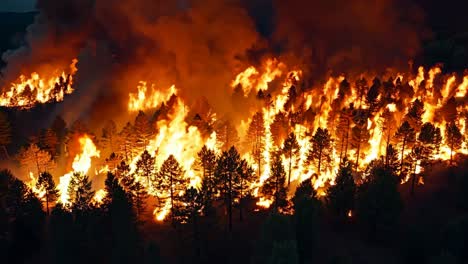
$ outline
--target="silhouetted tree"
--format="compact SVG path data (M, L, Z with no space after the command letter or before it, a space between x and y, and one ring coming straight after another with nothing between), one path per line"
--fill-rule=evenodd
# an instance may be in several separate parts
M0 113L0 145L2 148L6 157L9 158L7 147L11 142L12 133L11 128L10 121L9 123L8 117L5 113L1 112Z
M92 189L92 182L90 181L88 176L81 173L74 173L71 179L68 187L68 191L70 206L74 211L82 212L90 209L90 204L95 193Z
M284 113L283 112L279 112L279 113L275 115L274 119L270 126L271 135L275 146L280 146L281 143L283 139L287 137L288 129L288 121Z
M309 161L313 161L317 162L317 173L320 174L322 169L322 164L324 161L328 164L331 160L331 146L332 148L331 136L327 129L318 128L314 135L311 139L312 149L310 149L308 157Z
M182 202L186 205L178 210L178 214L180 215L184 222L188 222L192 224L193 240L193 247L195 250L196 259L200 258L200 246L198 226L198 219L200 215L202 209L204 205L203 198L202 194L192 187L189 187L185 192L184 196L182 198Z
M223 151L227 151L231 146L235 146L239 141L239 137L236 129L232 123L229 119L224 119L219 121L215 124L215 128L217 139L218 145L220 146L219 148Z
M112 174L108 174L106 181L106 190L108 193L108 216L110 219L111 256L111 263L133 263L138 260L138 234L136 226L136 217L132 208L132 203L129 197Z
M32 144L26 148L20 149L18 156L18 158L23 169L27 172L31 172L36 171L38 176L41 172L52 171L55 167L55 163L52 159L50 154L46 151L42 150L35 144Z
M353 117L354 126L351 130L351 146L356 149L356 153L355 170L357 171L359 167L359 161L362 155L361 150L364 144L367 144L370 135L367 128L368 112L362 109L356 109L353 113Z
M337 133L339 142L340 154L340 162L345 157L347 157L348 146L349 144L349 139L350 129L352 121L352 110L353 112L352 106L349 108L343 108L340 113L337 129Z
M153 181L156 174L156 162L155 158L151 156L147 150L145 150L141 155L136 164L136 174L143 177L147 180L147 184L148 188L151 186L151 182Z
M316 249L319 229L319 224L320 202L317 198L315 191L310 180L304 180L297 188L294 196L292 200L294 208L294 223L295 229L299 263L310 263Z
M287 190L285 186L286 180L286 174L282 162L281 157L278 152L273 157L273 161L270 170L270 176L264 183L261 189L262 194L269 200L273 201L272 205L276 212L277 210L286 206L287 206Z
M406 147L408 147L415 142L415 131L410 125L408 121L405 121L398 129L395 135L396 138L401 147L400 168L400 176L401 178L404 167L404 155Z
M51 129L46 129L43 134L42 137L42 144L45 150L49 152L52 158L55 158L57 154L57 149L59 142L59 140L57 136L53 130Z
M295 159L296 159L299 152L300 147L296 138L295 133L291 132L286 139L283 144L283 146L282 150L288 159L289 164L288 169L288 186L290 185L291 175L293 167L295 167Z
M182 194L186 187L187 180L184 177L184 172L178 162L173 155L170 155L164 162L161 167L158 174L159 186L159 193L163 194L164 193L169 192L170 206L170 215L173 226L175 227L177 223L180 223L181 219L177 216L176 211L181 205Z
M240 156L235 147L231 147L228 151L224 151L218 159L215 174L217 181L217 185L222 198L223 198L228 217L228 231L231 232L232 230L232 209L235 197L234 188L236 178L236 174L238 170L240 162Z
M368 230L370 235L374 238L383 238L391 232L398 222L402 207L402 201L399 193L397 189L399 183L397 178L393 172L389 169L381 161L372 161L367 170L367 175L363 184L358 187L356 199L356 216L360 223Z
M450 164L452 164L453 158L453 152L457 152L460 148L463 141L463 136L460 131L456 124L453 122L451 123L446 125L446 131L445 140L450 149Z
M51 174L47 172L44 172L40 174L36 184L36 188L42 190L44 193L43 199L45 199L46 205L46 211L48 215L49 213L49 204L52 203L56 202L59 193L53 180L53 178Z
M133 158L136 153L137 137L134 128L130 122L128 122L119 134L120 139L121 137L121 142L119 150L119 153L121 153L121 156L124 157L126 162L129 163Z
M233 187L235 191L235 195L238 201L239 213L239 220L242 221L243 219L243 206L245 198L249 195L250 187L254 180L254 174L253 170L245 159L239 161L237 170L235 174L235 178Z
M337 176L335 180L335 185L330 186L327 191L327 198L328 204L332 212L336 218L340 221L344 222L347 218L348 212L354 209L354 202L356 189L356 185L353 178L352 173L352 167L350 162L346 159L344 159L339 169Z
M412 102L410 107L408 111L405 116L405 121L407 121L412 128L417 132L421 131L422 121L422 116L424 112L424 104L418 99L417 99Z
M205 146L197 153L197 157L196 166L197 170L201 171L202 177L202 189L201 191L203 196L204 206L204 210L205 214L211 213L211 205L216 189L215 168L216 170L216 155L214 151L209 149Z
M149 119L143 111L139 111L134 123L134 129L137 136L136 145L139 151L141 151L145 149L149 142L153 134L153 128L151 124Z
M102 129L101 140L101 144L104 149L109 149L111 153L113 153L117 150L115 148L119 142L119 137L117 131L117 127L114 121L112 120L108 120L104 125Z
M263 156L262 156L265 146L265 135L266 131L265 129L263 116L261 112L257 112L253 117L248 129L247 134L247 142L251 147L251 152L257 164L257 174L261 176L261 167L263 163Z

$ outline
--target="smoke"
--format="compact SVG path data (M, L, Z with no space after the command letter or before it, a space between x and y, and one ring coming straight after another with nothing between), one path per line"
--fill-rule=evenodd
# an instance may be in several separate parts
M73 58L78 57L78 75L75 84L76 90L54 114L63 114L68 122L86 116L92 124L100 124L103 117L125 112L129 92L135 92L138 81L144 80L163 88L174 84L179 88L180 95L190 103L195 103L203 96L217 112L228 113L233 111L229 84L233 77L254 59L279 52L291 64L307 64L312 72L323 72L329 69L340 71L358 68L381 67L405 62L418 52L421 35L421 13L417 8L403 0L313 1L300 0L278 1L195 0L191 1L155 0L116 1L111 0L37 0L37 7L40 12L34 24L28 28L27 45L16 50L7 52L2 57L9 64L3 71L5 82L15 79L19 74L56 68L66 68ZM265 22L269 16L272 23ZM262 6L270 7L262 11Z
M273 37L276 42L282 43L286 50L304 58L315 66L314 70L321 72L329 70L340 71L380 69L387 67L404 65L417 54L422 39L428 35L423 26L424 15L422 11L410 1L400 0L358 0L354 1L342 0L330 0L310 1L296 0L286 1L276 0L276 30Z

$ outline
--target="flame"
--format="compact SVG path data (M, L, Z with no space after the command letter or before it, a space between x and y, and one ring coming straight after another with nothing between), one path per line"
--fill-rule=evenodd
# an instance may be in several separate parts
M68 73L57 71L50 73L40 75L39 73L33 72L29 78L22 74L15 83L12 83L10 88L4 89L5 91L0 96L0 106L10 107L14 107L22 109L27 109L36 105L55 101L58 102L63 101L64 95L73 93L73 77L77 71L76 65L78 60L74 59L71 64Z
M69 203L68 187L71 179L74 173L78 173L87 174L89 169L91 168L91 164L92 158L100 157L100 151L96 147L91 138L87 135L83 135L83 136L79 138L79 142L82 152L76 155L73 162L72 167L73 170L66 174L60 177L59 183L57 187L60 193L60 202L65 205Z
M171 96L177 94L177 88L173 85L165 90L156 89L154 84L151 85L151 88L148 92L148 87L147 82L141 81L140 82L137 88L138 88L138 93L129 93L129 100L128 107L129 111L135 111L151 109L158 107L161 103L169 100Z
M107 192L103 189L99 189L101 190L96 191L95 196L94 194L93 201L97 204L101 204L103 203L103 199L107 196Z

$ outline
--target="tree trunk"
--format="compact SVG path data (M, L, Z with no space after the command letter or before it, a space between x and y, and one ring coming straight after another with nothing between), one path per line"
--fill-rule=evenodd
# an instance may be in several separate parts
M292 148L290 149L289 158L289 165L288 180L288 187L290 184L291 177L292 165Z
M401 156L400 171L400 178L403 170L404 152L406 143L406 135L403 139L402 149Z
M173 177L171 173L170 176L170 191L171 207L171 219L173 227L175 228L174 210L174 206L173 185Z
M323 150L322 146L319 151L318 166L318 175L320 175L321 171L321 166L322 152L322 148Z
M243 191L242 178L240 181L240 190L239 207L239 219L241 223L243 220L242 206L243 204Z
M45 195L46 199L46 211L48 216L49 214L49 195L47 190Z
M357 152L356 161L355 170L357 173L359 166L359 159L360 155L361 139L361 135L362 131L360 129L359 134L358 141Z
M231 173L229 173L228 178L228 215L228 231L231 232L232 230L232 184Z
M416 162L414 166L412 181L411 186L411 191L410 193L413 197L414 195L415 186L416 178L416 173L417 163L417 159Z

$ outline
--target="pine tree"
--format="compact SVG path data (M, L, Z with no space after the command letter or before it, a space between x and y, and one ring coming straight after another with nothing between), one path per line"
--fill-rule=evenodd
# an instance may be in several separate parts
M203 199L203 195L199 191L193 187L191 187L185 190L184 196L180 200L186 205L178 210L178 214L183 222L187 222L192 224L193 246L197 260L200 256L200 246L198 226L198 220L202 209L204 205Z
M283 139L287 137L288 129L288 121L284 113L285 112L280 112L275 115L275 116L273 121L270 126L271 135L275 146L280 146L280 145L283 140Z
M2 112L0 112L0 145L2 148L6 157L9 158L7 147L11 142L12 132L10 123L6 114Z
M56 157L57 153L57 149L59 142L59 140L55 132L51 129L47 129L42 136L42 145L44 146L45 150L49 152L52 158Z
M274 154L272 165L270 169L270 176L264 183L261 189L261 193L269 200L273 200L273 206L276 211L287 206L287 190L285 186L286 182L286 174L282 162L281 157L278 152Z
M296 158L299 153L300 147L295 135L292 131L288 136L286 140L284 141L282 150L288 159L289 166L288 167L288 186L290 185L292 169L296 166L295 163Z
M339 121L337 128L337 133L339 142L338 142L340 150L340 162L345 157L347 157L348 148L349 144L349 138L352 119L353 105L352 107L352 104L350 108L343 108L340 114Z
M206 191L205 195L210 197L214 194L215 190L215 180L214 175L216 167L216 155L214 151L207 148L205 144L202 149L197 153L196 168L202 174L202 179L205 183Z
M170 205L170 214L172 223L175 228L176 223L180 223L181 219L177 216L176 212L182 205L181 200L182 194L186 187L187 181L184 177L184 172L178 161L177 161L173 155L170 155L163 163L159 171L158 175L159 183L158 185L159 189L159 193L169 193Z
M318 128L314 135L311 139L312 149L310 149L308 157L309 161L313 161L317 162L317 173L320 174L323 167L322 166L323 162L329 163L331 160L331 148L332 146L331 137L327 129Z
M401 157L400 162L401 160L400 167L400 177L402 176L402 172L404 169L404 154L406 147L410 146L414 143L415 139L415 132L413 128L410 125L408 121L405 121L398 129L395 135L395 136L398 140L400 145L401 145Z
M412 128L417 132L421 131L422 121L422 116L424 113L424 105L419 99L415 99L417 100L413 101L408 111L408 112L405 116L405 121L407 121Z
M136 169L135 173L142 177L144 177L147 181L147 186L150 187L153 180L156 174L156 162L155 158L151 156L147 150L145 150L141 155L136 164Z
M19 160L22 167L26 172L31 172L36 171L39 176L42 172L51 171L56 167L55 163L48 152L40 149L37 145L31 144L28 148L24 148L20 149L18 156L18 160Z
M377 109L380 102L379 99L381 84L380 80L378 78L374 78L372 86L371 86L367 92L365 100L366 100L366 104L368 105L369 113L370 114L374 113Z
M453 122L451 123L446 125L446 131L445 140L450 149L450 164L452 164L453 158L453 152L457 152L460 148L463 142L463 136L460 131L456 124Z
M218 159L215 174L217 181L217 185L222 198L223 198L227 213L228 217L228 231L231 232L232 230L232 209L234 201L234 186L236 178L236 174L238 170L240 161L240 156L235 147L231 147L228 151L224 151Z
M429 123L424 123L421 128L421 130L418 136L418 141L422 149L421 150L421 160L422 165L427 165L434 155L436 146L435 145L435 140L436 128L433 124Z
M257 112L253 117L248 129L247 136L248 143L251 147L251 152L257 164L257 175L261 176L262 170L261 172L261 167L263 163L263 153L265 146L265 135L266 131L265 129L263 116L261 112Z
M242 221L243 219L243 205L245 198L249 195L250 187L254 180L254 174L253 170L249 165L246 160L242 159L239 163L236 174L235 173L236 180L235 178L234 185L235 195L238 201L239 211L239 220Z
M352 174L352 167L350 162L345 158L339 168L338 174L335 180L335 185L330 186L327 191L327 198L328 204L332 212L336 218L340 221L344 222L347 218L348 212L354 209L354 202L356 187Z
M82 212L90 209L90 204L93 198L95 193L92 189L92 182L90 181L88 176L80 173L74 173L70 181L68 188L68 192L71 210L75 211Z
M386 150L385 163L386 168L393 172L392 173L396 174L399 170L400 166L400 162L398 156L397 150L394 148L392 144L389 144Z
M51 203L55 203L57 200L59 196L59 191L57 190L51 174L47 172L44 172L40 174L36 184L36 188L44 191L45 193L43 199L45 199L46 205L47 214L49 214L49 204Z
M367 144L370 135L368 129L367 131L367 126L368 112L362 109L356 109L353 114L353 121L355 125L351 130L352 139L351 142L352 147L356 149L356 153L355 170L357 171L359 167L359 161L362 155L361 150L364 146L362 145Z
M297 188L294 196L292 200L294 209L294 215L293 217L296 234L297 250L299 259L299 263L310 263L311 259L316 249L317 243L318 233L320 229L319 226L320 202L317 198L315 190L314 190L310 180L304 180Z
M117 150L115 149L119 142L119 138L117 132L117 127L114 121L112 120L108 120L105 124L103 128L102 127L101 143L104 149L109 149L111 153L113 153Z
M139 111L134 123L134 128L136 135L138 135L136 143L136 145L139 151L146 149L147 145L148 145L150 140L153 135L154 131L149 119L143 111Z
M372 161L367 170L368 174L364 183L358 187L356 198L356 216L358 220L367 230L373 238L378 238L385 239L390 231L391 232L397 223L402 209L402 201L397 188L399 183L395 174L390 170L380 161Z
M236 129L232 123L229 119L224 119L226 120L221 120L216 123L215 128L217 138L218 146L219 144L221 150L224 151L228 151L231 146L235 146L239 141L239 137Z
M125 161L128 163L133 159L136 153L137 137L135 133L135 129L134 128L130 122L128 122L119 134L120 139L121 137L121 142L119 152L121 154L120 156L124 157Z

